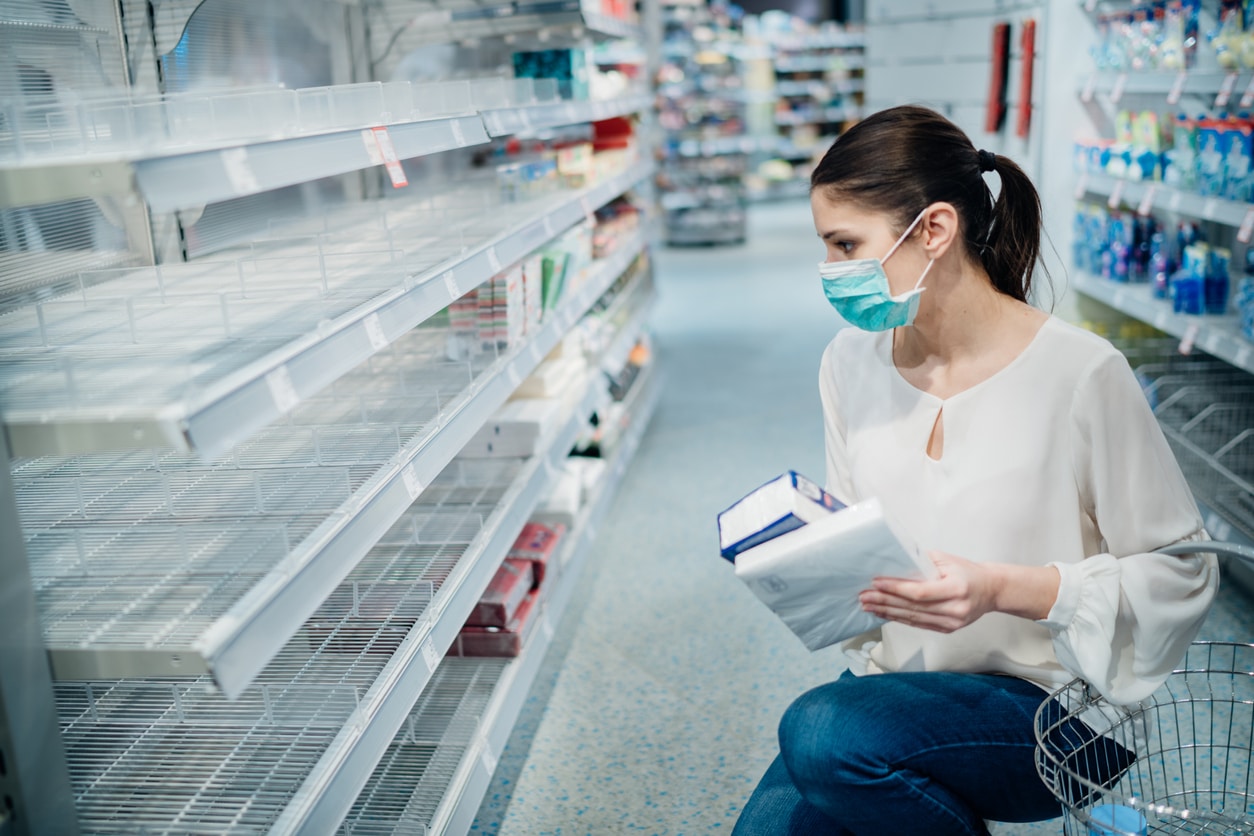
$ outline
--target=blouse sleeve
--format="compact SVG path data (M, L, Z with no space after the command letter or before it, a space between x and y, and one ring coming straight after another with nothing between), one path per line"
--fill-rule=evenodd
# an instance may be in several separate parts
M850 474L850 465L843 417L839 408L835 368L839 337L826 348L821 360L819 387L823 413L826 459L825 490L846 505L853 504L857 499Z
M1094 361L1077 387L1071 411L1072 461L1084 511L1104 542L1106 552L1075 562L1055 562L1061 578L1058 598L1043 624L1051 630L1057 660L1071 673L1081 677L1114 704L1129 704L1146 698L1165 681L1201 627L1218 587L1218 562L1212 553L1180 557L1149 553L1170 543L1207 540L1195 501L1130 367L1120 353L1111 352Z

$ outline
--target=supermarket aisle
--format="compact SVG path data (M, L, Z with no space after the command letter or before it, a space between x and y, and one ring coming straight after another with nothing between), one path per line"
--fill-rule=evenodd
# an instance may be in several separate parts
M714 515L743 492L789 468L823 478L821 417L815 381L819 357L837 321L818 290L814 267L822 254L804 202L756 207L748 246L659 252L660 303L653 320L658 352L669 378L660 408L603 529L572 605L483 804L474 832L512 836L639 833L656 834L728 833L744 800L775 752L775 722L790 701L809 686L836 677L844 662L834 649L811 655L734 577L715 552ZM1205 637L1248 640L1254 633L1248 602L1229 591L1230 602L1212 617ZM996 826L997 836L1043 836L1060 832L1059 824Z

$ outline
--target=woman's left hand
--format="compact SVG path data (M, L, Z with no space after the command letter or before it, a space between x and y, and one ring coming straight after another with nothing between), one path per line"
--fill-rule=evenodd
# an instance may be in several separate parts
M996 575L988 565L975 563L947 553L932 551L927 554L939 570L940 578L930 580L917 580L897 578L876 578L871 589L861 592L860 599L864 610L882 618L925 629L949 633L971 624L987 613L996 610L997 592Z

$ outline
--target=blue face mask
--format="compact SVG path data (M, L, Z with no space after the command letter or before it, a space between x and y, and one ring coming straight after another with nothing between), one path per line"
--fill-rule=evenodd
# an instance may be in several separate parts
M923 280L934 262L930 261L912 291L893 297L883 265L898 248L923 217L920 213L882 259L868 258L819 263L819 271L824 291L829 301L841 316L852 325L866 331L881 331L912 324L918 311Z

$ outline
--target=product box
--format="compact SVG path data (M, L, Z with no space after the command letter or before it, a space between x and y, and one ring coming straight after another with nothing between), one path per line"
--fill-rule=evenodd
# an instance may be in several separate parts
M508 401L480 428L458 454L458 458L508 458L529 457L535 454L541 440L547 437L561 419L564 405L560 400L543 398L521 398Z
M792 470L753 491L719 514L717 518L721 555L733 563L738 554L776 537L827 516L845 506L815 483Z
M1224 193L1225 177L1225 164L1226 128L1224 124L1213 120L1208 120L1199 124L1198 137L1198 173L1197 192L1207 196L1220 196Z
M570 263L570 253L558 250L552 250L544 253L542 265L542 308L546 311L555 309L563 293L567 271Z
M552 526L560 524L569 529L574 525L583 503L584 495L582 472L577 465L571 464L578 459L568 459L562 470L544 498L541 499L532 515L532 521Z
M567 526L560 523L549 525L532 521L525 526L513 545L507 559L531 562L534 580L533 587L539 587L545 578L547 566L566 534Z
M543 313L543 274L544 256L537 253L527 258L522 265L524 334L534 334L541 324Z
M539 365L520 385L515 391L515 398L560 399L585 377L587 369L586 363L573 359L547 360Z
M534 586L533 562L525 560L512 560L507 558L499 568L467 620L467 626L504 628L508 626L522 603Z
M537 600L538 592L532 591L525 597L505 627L488 627L464 626L448 650L447 655L469 657L517 657L521 652L537 620L538 611Z
M1182 114L1174 120L1172 131L1172 149L1170 153L1171 163L1164 178L1170 185L1185 191L1194 191L1197 186L1198 146L1197 122Z
M586 51L578 48L552 49L516 52L513 56L514 75L518 78L551 78L557 80L559 93L564 99L587 100L589 95L589 65Z
M1254 128L1247 121L1229 127L1224 134L1224 156L1225 160L1223 197L1236 201L1247 202L1254 198L1254 192L1251 188L1252 173L1254 173Z

